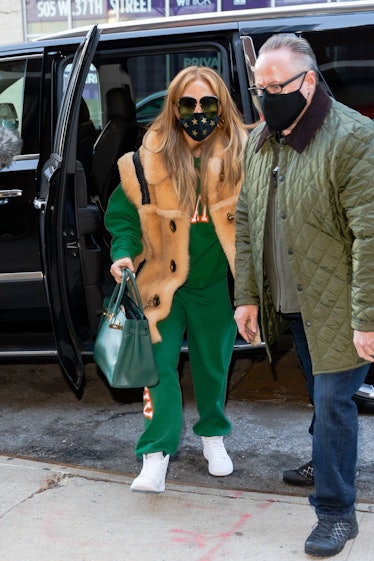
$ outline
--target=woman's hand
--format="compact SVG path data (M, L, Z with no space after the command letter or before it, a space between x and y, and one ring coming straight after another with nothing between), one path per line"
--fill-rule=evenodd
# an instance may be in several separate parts
M134 265L130 257L126 257L117 260L111 264L110 272L115 279L117 283L121 283L122 277L122 272L125 267L129 268L133 273L135 272Z

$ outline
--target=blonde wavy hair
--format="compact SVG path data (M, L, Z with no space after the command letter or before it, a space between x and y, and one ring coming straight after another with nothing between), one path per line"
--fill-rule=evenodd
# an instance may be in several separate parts
M225 83L218 73L209 67L190 66L179 72L170 83L162 111L151 126L144 137L143 144L147 148L147 136L153 131L157 132L160 142L157 151L162 153L166 169L172 180L174 189L181 209L191 211L196 203L196 189L199 173L200 177L201 195L203 204L207 204L206 181L208 171L207 162L217 148L217 143L222 146L224 182L232 186L233 192L235 185L242 179L244 143L243 133L248 127L244 125L238 110L230 95ZM220 116L219 123L212 133L200 143L201 151L201 157L200 174L195 168L193 155L175 113L175 108L186 87L192 82L200 79L209 84L213 94L218 97Z

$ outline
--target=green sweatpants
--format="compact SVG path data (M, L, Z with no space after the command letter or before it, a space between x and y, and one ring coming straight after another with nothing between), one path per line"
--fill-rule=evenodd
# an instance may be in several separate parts
M179 375L177 369L184 332L187 330L190 363L199 418L193 428L195 434L202 436L215 436L228 434L231 430L231 425L224 413L228 371L236 334L235 326L226 277L220 281L203 289L180 288L175 294L171 311L168 317L158 324L163 341L154 345L155 357L160 379L159 383L151 388L145 388L144 397L144 411L145 429L136 446L136 455L141 455L160 451L171 455L175 453L178 447L183 425L183 409Z

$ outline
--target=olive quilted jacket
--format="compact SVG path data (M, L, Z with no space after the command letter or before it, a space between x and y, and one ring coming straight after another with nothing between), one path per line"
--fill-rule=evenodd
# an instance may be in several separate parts
M315 374L340 371L356 367L362 363L354 348L352 329L374 332L374 122L334 100L327 100L320 91L317 97L326 108L316 128L308 133L312 112L307 112L294 130L298 142L293 146L283 139L281 143L278 164L278 200L284 241L286 245L292 274L296 284L299 302ZM271 188L271 174L276 162L273 148L275 140L266 125L261 125L252 132L248 141L245 159L245 179L239 198L236 215L236 266L235 305L258 304L260 309L262 332L269 352L269 346L286 325L274 308L263 268L263 244L268 195Z

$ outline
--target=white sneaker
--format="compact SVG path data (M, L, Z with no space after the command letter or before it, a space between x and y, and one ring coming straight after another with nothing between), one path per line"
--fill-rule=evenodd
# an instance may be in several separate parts
M215 476L227 476L233 472L233 464L226 451L223 441L223 436L216 436L212 437L202 437L203 445L203 454L208 462L208 469L209 473Z
M138 477L135 479L130 487L131 491L155 493L161 493L165 491L165 478L170 456L168 455L164 456L163 452L157 452L143 455L143 467Z

